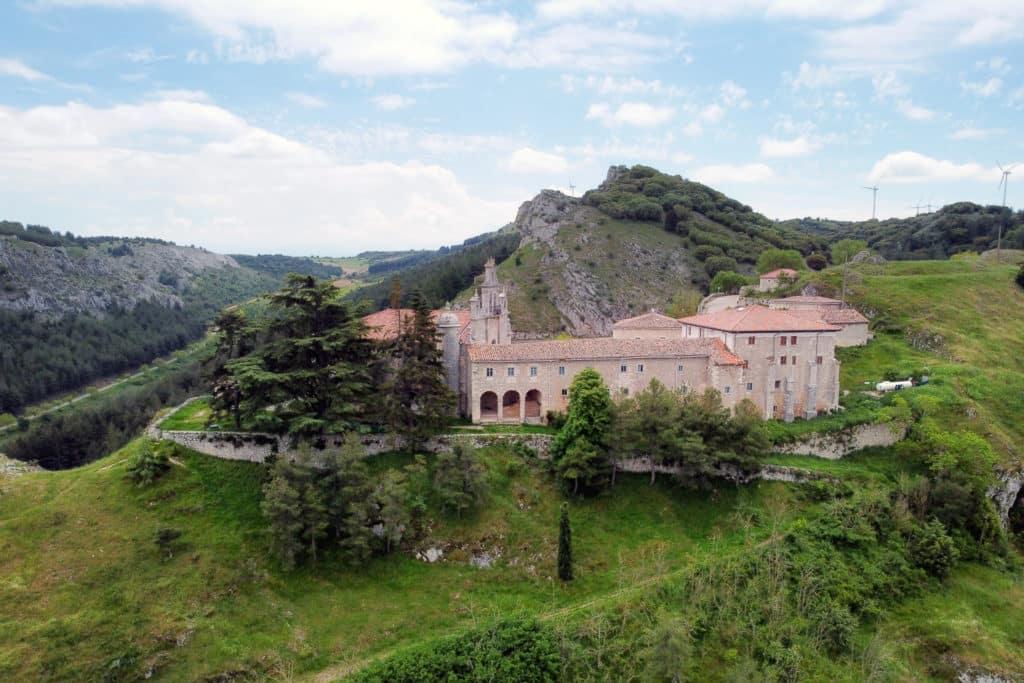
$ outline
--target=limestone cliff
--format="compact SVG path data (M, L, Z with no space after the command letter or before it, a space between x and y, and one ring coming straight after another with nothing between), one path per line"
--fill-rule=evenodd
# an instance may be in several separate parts
M180 294L194 276L208 269L240 267L231 257L215 254L199 249L145 241L130 241L119 249L98 244L87 247L50 247L2 235L0 244L0 309L60 315L72 312L99 315L113 307L132 309L139 301L150 301L166 306L181 306Z

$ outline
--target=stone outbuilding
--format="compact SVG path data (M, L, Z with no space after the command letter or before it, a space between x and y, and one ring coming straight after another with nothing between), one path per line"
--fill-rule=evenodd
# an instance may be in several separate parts
M759 278L758 291L765 292L769 292L773 291L781 284L795 281L798 276L798 271L787 268L781 268L762 274Z

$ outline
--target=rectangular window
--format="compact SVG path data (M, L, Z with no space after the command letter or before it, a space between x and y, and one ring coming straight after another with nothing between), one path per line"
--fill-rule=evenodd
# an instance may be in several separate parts
M795 336L791 336L790 339L790 345L796 345L797 343L797 337Z
M816 363L819 365L823 364L823 357L821 356L817 356L816 359Z
M731 393L731 386L728 386L728 385L724 387L724 392L727 396L728 395Z
M638 364L637 367L637 372L639 373L643 373L644 371L644 365L642 364Z
M559 376L564 376L566 372L566 370L565 366L559 366L558 371Z
M786 365L787 363L788 358L786 356L782 356L780 359L780 364L782 365Z
M753 384L751 383L747 383L746 388L746 389L748 392L753 390Z
M627 365L623 365L620 365L620 373L626 373L628 368L627 369Z
M515 368L513 367L508 367L507 370L507 376L510 377L514 377L515 375Z
M561 395L563 396L567 396L568 394L568 390L567 388L563 388L562 390L561 388Z
M786 336L782 336L781 338L780 336L780 345L785 346L787 345L787 338Z
M748 345L755 345L756 341L756 337L752 336L751 336L749 337L748 338Z
M494 375L494 368L492 367L487 367L485 373L487 378L488 377L493 377Z
M776 380L774 383L774 387L775 389L779 389L781 386L781 382L780 380Z
M795 366L797 363L797 358L794 356L792 356L791 359L791 364Z
M538 369L534 366L530 366L530 376L532 377L536 377Z

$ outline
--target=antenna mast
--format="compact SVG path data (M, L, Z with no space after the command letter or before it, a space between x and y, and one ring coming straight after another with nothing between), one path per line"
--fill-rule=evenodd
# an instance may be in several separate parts
M570 181L568 186L570 190L570 196L572 197L576 196L574 194L576 188L570 179Z

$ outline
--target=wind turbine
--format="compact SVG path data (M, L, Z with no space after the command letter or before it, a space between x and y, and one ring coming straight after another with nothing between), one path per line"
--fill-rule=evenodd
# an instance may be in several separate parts
M998 161L997 164L1002 174L1000 184L1003 190L1003 203L1004 213L1007 206L1006 200L1007 196L1008 178L1016 164L1004 168ZM1001 263L1001 237L1003 221L1001 216L998 227L997 246L997 263Z
M872 220L876 218L877 192L880 188L876 185L870 187L868 186L863 186L863 189L867 189L873 191L873 197Z

